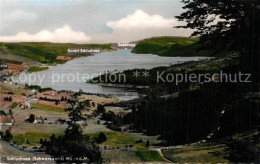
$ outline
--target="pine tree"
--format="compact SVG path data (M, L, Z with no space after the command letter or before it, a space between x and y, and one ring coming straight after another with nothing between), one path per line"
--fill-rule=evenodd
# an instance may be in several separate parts
M150 145L149 139L148 141L147 139L146 146L147 147L151 146Z
M3 138L5 141L10 142L8 141L12 140L13 136L11 133L10 129L7 129L5 132L5 134Z
M251 73L254 84L256 84L252 86L260 86L260 54L259 44L260 38L260 0L188 0L181 0L186 5L182 8L187 10L179 16L175 17L180 21L185 21L187 24L183 26L179 26L176 28L187 28L196 29L191 36L198 36L200 39L200 49L211 49L214 54L222 53L229 51L236 51L240 53L241 57L241 62L240 69L245 73Z

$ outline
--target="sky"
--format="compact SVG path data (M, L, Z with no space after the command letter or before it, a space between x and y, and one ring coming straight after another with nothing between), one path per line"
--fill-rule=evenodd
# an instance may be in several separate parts
M121 42L126 43L156 36L190 36L193 30L187 29L176 29L175 26L184 24L184 22L177 21L174 17L185 11L182 8L183 4L178 0L0 0L0 41L5 42L37 42L41 41L61 43L114 43Z

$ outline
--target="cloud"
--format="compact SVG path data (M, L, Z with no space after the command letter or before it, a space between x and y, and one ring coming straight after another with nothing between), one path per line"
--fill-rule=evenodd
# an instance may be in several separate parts
M118 21L112 21L107 23L107 26L113 29L122 29L129 28L127 29L137 28L141 29L154 28L168 28L172 26L172 23L177 23L173 20L164 18L162 16L158 15L150 15L141 10L137 10L132 14L128 15L124 18Z
M104 34L92 35L91 38L91 42L98 42L96 43L105 42L129 42L138 40L155 36L189 36L192 32L192 30L188 29L179 29L173 28L176 26L185 24L183 23L185 22L180 22L173 18L171 19L165 18L160 15L150 15L147 13L141 10L137 10L133 13L128 15L124 18L121 19L117 21L111 21L106 23L107 26L113 30L112 34Z
M79 31L75 31L68 25L61 28L56 29L52 32L47 30L43 30L38 32L34 34L30 34L25 32L19 32L15 35L11 36L4 36L0 37L0 41L11 42L16 42L43 41L60 43L64 42L83 43L101 43L124 42L129 42L143 39L155 36L190 36L193 30L181 29L177 29L173 27L184 24L178 21L173 18L172 19L166 18L160 15L151 15L141 10L136 10L136 11L117 21L107 21L106 26L112 30L112 33L104 33L89 35L87 35L83 32Z
M123 0L124 1L111 0L107 1L103 0L52 0L0 0L0 36L16 35L19 32L25 32L33 34L45 29L46 30L53 31L58 28L68 25L74 30L83 32L87 35L106 33L111 33L112 30L108 30L106 23L110 21L117 21L138 9L140 9L150 14L158 14L166 18L171 18L184 12L182 8L183 4L181 1L173 0ZM19 15L25 15L23 17Z
M80 43L89 42L90 38L87 36L82 32L72 30L69 25L65 25L64 27L56 29L52 32L47 30L43 30L34 34L29 34L25 32L19 32L15 35L11 36L1 36L0 39L3 42L46 42L65 43L70 43L68 42L76 43Z

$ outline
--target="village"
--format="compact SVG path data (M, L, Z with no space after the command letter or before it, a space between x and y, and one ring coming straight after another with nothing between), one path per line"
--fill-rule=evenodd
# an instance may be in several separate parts
M13 137L14 138L10 142L12 146L20 150L26 151L37 152L40 150L41 146L40 139L46 139L53 134L63 134L68 125L66 123L70 120L68 115L70 110L74 108L78 102L88 101L90 105L87 110L82 114L86 117L89 118L87 122L78 122L82 125L84 133L91 134L102 132L110 132L111 130L107 128L104 121L100 120L100 116L96 117L95 111L99 105L114 104L121 102L118 98L103 96L83 94L77 95L77 93L69 91L56 91L50 88L42 88L39 86L32 86L12 83L11 78L12 75L18 75L28 70L28 66L25 64L18 64L6 63L7 67L1 70L0 93L0 122L1 132L5 133L9 130ZM120 107L107 106L105 108L107 112L113 112L117 115L124 115L129 112ZM66 57L58 56L57 58L64 60L71 60ZM41 158L47 155L46 154L40 153ZM2 146L6 144L1 142Z
M50 88L46 89L46 91L40 91L38 86L34 88L29 86L28 84L23 85L13 82L11 77L14 75L18 76L23 73L28 73L32 67L43 68L49 65L39 63L23 62L18 62L10 60L0 60L0 99L1 100L0 107L1 116L0 117L0 125L5 125L1 127L3 128L6 126L11 126L17 123L28 123L27 119L28 119L31 114L34 114L36 118L33 123L50 124L57 123L57 119L67 118L67 113L63 110L73 107L71 102L75 102L75 97L73 97L73 93L69 91L55 91ZM74 49L68 49L68 55L58 55L55 60L60 60L65 62L70 61L79 57L73 53L75 53ZM109 99L95 96L93 101L91 101L92 105L96 103L104 104L104 102L111 103L117 102L120 100L113 98ZM96 53L104 50L97 48L95 49L91 49L91 53ZM105 51L115 51L118 49L112 48ZM77 49L85 52L90 49ZM90 108L93 112L95 105ZM85 99L81 97L81 101ZM92 97L87 96L88 99Z

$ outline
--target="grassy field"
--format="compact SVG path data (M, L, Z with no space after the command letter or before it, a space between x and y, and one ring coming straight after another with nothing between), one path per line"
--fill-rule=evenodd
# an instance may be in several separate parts
M223 154L224 149L223 147L213 144L209 143L207 144L203 144L196 146L188 146L183 148L179 148L166 150L163 151L164 156L168 159L177 163L228 163L229 161L225 159L224 158L224 152Z
M14 126L11 126L11 132L13 134L25 134L27 132L32 132L30 131L36 132L40 132L51 133L63 133L67 127L66 125L61 126L63 125L47 124L40 124L22 123L15 123ZM6 125L1 125L1 131L5 131L10 128L10 126Z
M17 108L13 110L14 115L22 115L28 117L32 114L33 114L37 117L50 118L54 118L59 119L59 118L63 119L68 117L67 113L59 112L50 112L41 110L33 109L29 110L25 110L20 108Z
M173 37L157 37L159 38L154 38L146 39L142 41L139 42L133 50L133 52L141 54L156 54L160 56L206 56L210 56L210 51L206 50L197 52L199 39L197 38L174 37Z
M118 151L120 150L107 150L103 152L103 154L104 162L109 163L135 163L152 162L164 162L159 155L159 153L155 151L150 150L144 151L145 150L134 152L136 151L130 151L124 150Z
M31 42L11 43L2 43L4 42L0 43L0 52L5 52L11 54L19 55L19 56L34 60L43 63L64 63L64 61L58 60L56 60L56 56L59 55L66 55L67 53L67 49L70 48L85 48L89 47L106 49L110 48L110 44L81 44L63 43L59 43L39 42ZM85 54L80 54L83 55L87 55Z
M108 140L104 142L100 145L106 145L110 147L124 147L126 145L134 145L135 141L133 138L126 135L120 132L110 131L106 132L103 133L106 135L107 139ZM89 138L93 138L96 137L99 133L100 132L97 133L87 134L91 137Z
M18 104L19 103L13 102L12 105L9 106L9 108L14 109Z
M141 143L134 143L137 141L132 137L127 135L122 133L123 132L109 131L103 131L107 138L107 140L100 145L105 145L111 147L124 147L126 145L133 145L141 150L145 149L146 151L145 142ZM95 133L88 134L90 138L94 138L98 136L99 132Z
M137 151L135 152L135 156L142 161L148 162L157 161L163 161L160 156L158 152L154 150L149 150L149 149L145 147L145 142L143 143L135 143L136 140L135 139L120 132L110 131L106 132L103 133L106 135L107 139L106 141L100 144L100 145L104 145L115 148L118 147L124 147L127 145L132 145L137 148ZM91 137L89 138L92 139L98 136L99 133L91 133L93 134L87 134ZM120 151L118 151L118 153L123 153ZM127 153L131 153L131 150L130 152ZM130 158L129 160L131 161Z
M6 55L2 55L1 53L0 59L0 63L9 63L18 64L22 64L23 62L23 61L18 59L18 60L12 57Z
M64 109L51 106L47 105L40 104L34 103L33 102L32 107L37 109L40 110L46 111L61 112L65 112Z
M5 83L4 82L0 82L0 92L5 93L12 92L16 95L20 95L24 94L22 95L27 94L25 95L29 94L27 93L28 91L24 88L26 87L18 86L14 85Z
M46 70L50 67L43 67L33 66L29 68L28 71L28 72L32 73L30 72L36 72Z
M164 161L160 156L158 152L154 150L148 150L142 149L138 149L136 153L136 154L142 161L149 162L160 161Z
M143 161L137 156L135 151L121 150L123 151L115 150L107 150L102 152L103 163L142 163Z
M52 133L40 132L35 132L29 131L31 132L27 132L24 134L14 134L14 137L12 141L19 145L30 145L39 146L41 145L40 142L41 137L44 141L44 139L49 140L51 135L52 135ZM57 136L63 134L61 133L56 133L58 134L54 134ZM27 141L28 139L28 143Z

